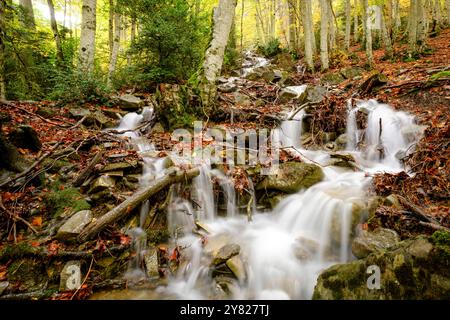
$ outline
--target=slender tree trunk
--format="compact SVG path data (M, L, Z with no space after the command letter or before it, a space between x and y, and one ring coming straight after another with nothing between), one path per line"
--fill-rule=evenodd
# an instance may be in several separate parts
M245 5L245 1L243 0L241 0L241 9L240 26L240 51L242 55L243 50L243 46L244 28L244 19Z
M300 3L301 8L300 9L303 18L304 38L305 57L306 63L311 72L314 72L313 49L314 36L312 28L312 11L311 0L301 0Z
M217 90L216 82L221 73L224 55L225 50L233 23L235 13L235 9L237 4L237 0L219 0L218 6L214 9L212 29L212 37L205 54L202 71L199 76L199 86L201 99L204 110L207 115L212 111L216 96Z
M368 0L363 0L363 9L364 7L363 14L363 22L365 26L365 38L366 54L368 62L368 65L372 68L374 65L372 47L372 32L369 26L368 4Z
M349 50L350 46L351 25L351 5L350 0L346 0L345 3L345 19L346 23L345 28L345 46L347 51Z
M446 0L445 2L446 6L447 21L447 25L449 25L450 27L450 0Z
M393 3L393 9L392 18L393 22L392 33L392 39L394 43L395 43L401 24L400 13L399 0L394 0Z
M108 26L108 36L109 52L109 56L111 60L111 58L113 49L114 39L114 0L109 0L109 7Z
M48 5L50 14L51 22L51 29L52 29L55 42L56 46L56 53L58 64L59 66L63 66L64 62L63 51L61 41L59 34L56 20L54 7L53 0L47 0Z
M122 17L118 12L114 12L114 24L115 26L114 31L113 48L110 61L108 74L107 81L107 85L111 87L112 78L114 74L120 49L121 27L122 29Z
M5 66L5 47L4 40L6 35L4 15L5 13L5 1L1 0L0 3L0 99L6 100L6 87Z
M288 11L289 13L288 18L289 30L289 46L292 51L296 50L297 45L296 36L296 19L295 14L296 10L295 5L295 1L291 0L289 1L288 2Z
M79 55L80 63L80 70L87 72L91 72L94 66L95 48L96 19L96 0L83 0L82 11L81 33L80 40L80 51Z
M417 33L418 25L417 20L418 18L417 13L418 15L417 4L418 6L417 0L410 0L409 22L408 31L408 40L409 54L411 55L416 53L417 51Z
M320 0L321 19L320 28L321 28L320 33L320 47L321 67L322 71L326 70L329 68L328 45L328 33L329 23L328 21L329 17L328 10L329 6L327 0Z
M134 45L136 36L136 19L135 17L131 17L131 22L130 41L130 48ZM132 55L129 49L127 56L127 64L130 68L132 61Z
M329 35L329 51L333 52L333 51L336 46L336 39L338 36L338 29L336 24L335 26L335 19L334 12L331 0L328 0L328 8L327 13L328 11Z
M266 28L264 23L264 19L262 18L262 14L261 10L262 10L260 2L260 0L256 0L255 8L256 12L255 14L257 22L257 30L259 25L259 30L260 36L258 36L258 39L264 43L266 43L267 35Z
M385 18L384 14L381 14L381 29L382 37L385 49L385 56L390 59L393 57L393 50L392 43L387 27L386 28Z
M440 0L434 0L433 3L433 14L434 20L435 20L437 25L440 26L442 25L442 13Z
M356 44L359 40L359 25L358 8L358 1L360 0L354 0L354 36L354 41Z
M417 37L418 51L422 53L424 46L425 48L425 43L427 35L427 9L426 0L416 0L417 2Z
M23 24L27 27L33 29L37 28L36 27L34 13L32 2L32 0L20 0L19 3L22 7L24 11L24 15L21 19Z

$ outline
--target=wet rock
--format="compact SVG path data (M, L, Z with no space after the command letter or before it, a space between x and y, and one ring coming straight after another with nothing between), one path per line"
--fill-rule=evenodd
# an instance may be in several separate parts
M42 148L42 144L39 139L37 133L31 126L25 125L21 125L10 132L9 136L10 140L16 147L29 149L33 151L38 151Z
M246 277L246 272L244 264L239 255L235 255L226 261L226 264L228 267L232 272L237 279L241 282L245 281Z
M297 99L300 101L304 101L304 100L306 96L306 92L307 88L305 84L301 86L292 86L283 88L280 92L279 95L278 100L279 98L280 103L284 103L288 102L293 99Z
M127 111L116 108L109 108L107 109L103 109L102 111L109 117L116 119L120 119L121 115L122 117L128 113Z
M114 187L115 185L115 179L112 177L107 175L103 175L101 176L95 180L91 188L88 192L90 194L96 193L106 189L110 189Z
M101 128L105 128L115 126L116 124L101 111L97 110L96 112L90 114L87 119L83 122L83 124L88 125L96 125Z
M244 106L247 106L251 104L251 98L246 95L239 92L235 92L234 95L234 99L236 104Z
M345 79L340 73L336 73L334 72L325 75L321 78L321 82L327 84L331 85L335 85L339 84L345 80Z
M218 251L224 246L231 241L231 237L225 234L221 234L210 238L209 238L204 248L205 253L209 254L213 257L217 255Z
M159 278L159 271L158 254L157 249L154 247L150 247L145 251L144 256L144 261L145 263L147 276L150 278Z
M145 105L144 101L140 99L140 98L130 94L126 94L119 97L118 98L118 103L120 108L127 111L136 111L143 107Z
M274 64L280 68L287 71L291 71L294 69L295 63L290 53L281 53L277 55L274 60Z
M87 109L83 108L70 108L69 111L69 116L77 120L81 119L86 116L88 116L92 113Z
M222 275L215 277L215 281L220 291L219 296L224 299L228 297L228 299L233 296L237 293L239 288L236 280L231 277Z
M131 161L126 161L114 163L110 163L105 165L100 171L102 173L108 172L111 171L115 171L119 170L128 171L135 169L138 165L138 162L135 160Z
M158 122L152 127L151 132L153 134L157 134L164 133L165 131L165 130L162 124Z
M80 261L68 261L65 265L60 275L60 290L63 291L78 290L81 286L81 265Z
M296 162L287 162L280 165L278 171L275 175L266 176L257 186L256 190L269 189L273 189L288 193L294 193L303 188L307 188L321 181L324 176L322 169L318 165Z
M9 285L9 282L7 281L3 281L1 282L0 283L0 297L3 294Z
M83 210L76 213L65 222L59 229L56 235L56 238L62 240L67 240L75 238L79 235L86 225L87 225L91 222L93 218L91 210Z
M331 161L330 165L347 168L356 169L357 169L357 166L354 158L351 154L337 153L331 153L330 155Z
M392 194L388 196L384 199L384 204L390 206L392 206L397 209L402 209L402 205L401 205L399 200L397 196L394 194Z
M236 244L227 244L219 249L217 253L214 257L212 263L212 264L217 265L227 261L229 259L234 256L239 254L240 250L240 246Z
M340 71L341 75L346 79L353 79L356 77L361 76L364 72L365 70L359 67L350 67Z
M48 283L48 279L45 268L45 264L41 260L37 259L17 259L11 263L8 267L8 280L10 284L11 289L15 287L14 291L17 290L20 292L26 292L42 290L46 288Z
M374 252L384 250L388 248L392 247L400 242L400 237L394 230L382 228L379 228L372 232L364 230L353 240L352 247L352 251L354 255L358 258L365 258L370 254Z
M362 259L347 263L333 266L324 271L319 277L314 292L313 299L354 299L358 300L375 299L450 299L450 263L448 258L450 253L449 243L436 242L433 235L431 238L419 236L401 242L386 249L374 252ZM380 289L368 289L367 282L369 275L367 271L369 266L378 266L380 271Z
M335 141L335 142L340 149L342 149L346 147L348 141L348 137L347 134L343 134L339 135Z
M403 136L407 141L411 143L417 141L422 137L427 126L413 124L402 128L401 132Z

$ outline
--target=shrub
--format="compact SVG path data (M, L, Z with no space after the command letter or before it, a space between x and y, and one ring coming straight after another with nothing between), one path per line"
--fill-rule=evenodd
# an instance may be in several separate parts
M271 38L267 43L262 45L258 45L258 47L257 51L261 54L268 58L273 57L278 54L282 52L281 44L279 39L277 38Z

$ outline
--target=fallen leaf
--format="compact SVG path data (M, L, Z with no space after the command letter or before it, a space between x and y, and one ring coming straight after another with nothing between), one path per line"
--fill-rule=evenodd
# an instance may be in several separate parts
M33 218L32 223L33 226L41 226L42 224L42 216L37 216Z

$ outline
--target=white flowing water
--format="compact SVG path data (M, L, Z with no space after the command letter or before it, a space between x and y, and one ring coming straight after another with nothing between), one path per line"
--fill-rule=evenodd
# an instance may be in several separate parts
M367 200L367 190L371 181L370 173L383 171L396 172L404 168L396 155L400 152L411 153L413 144L419 137L419 131L410 130L416 127L413 116L372 100L359 102L354 110L349 103L347 134L349 138L346 153L351 153L362 170L356 172L328 165L330 157L326 151L313 151L302 149L300 142L303 113L299 113L276 129L271 137L283 147L292 147L305 162L313 162L323 166L324 180L309 188L288 196L271 212L257 212L254 199L250 207L252 219L236 206L237 199L231 179L218 170L213 170L207 165L201 166L201 174L192 181L192 201L178 197L175 189L168 211L169 230L173 236L171 245L181 247L183 260L176 274L170 276L168 285L157 290L161 295L185 299L213 299L223 297L211 274L211 257L207 254L215 244L237 243L241 248L239 256L243 262L245 270L234 284L228 286L233 299L310 299L320 272L333 264L346 262L353 259L350 248L350 236L357 223L355 213ZM163 174L162 160L144 156L145 166L142 184ZM123 118L118 130L136 129L145 116L132 113ZM129 136L142 154L155 148L134 132L123 134ZM369 115L366 130L357 130L356 115L359 110ZM207 242L194 231L199 222L205 227ZM132 233L139 246L143 230L137 227ZM219 197L226 206L226 216L219 215ZM142 208L141 227L148 210L148 203L144 203ZM218 181L223 197L217 196L213 181ZM252 185L249 192L255 198Z

